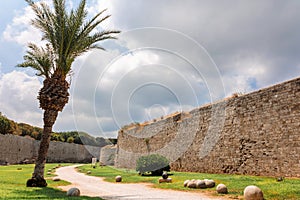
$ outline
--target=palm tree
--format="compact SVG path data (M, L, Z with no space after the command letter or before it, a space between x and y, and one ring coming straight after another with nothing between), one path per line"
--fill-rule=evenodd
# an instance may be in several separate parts
M76 58L91 49L95 48L104 50L104 48L98 45L97 42L108 39L116 39L113 35L121 32L112 30L95 31L95 28L103 21L110 17L111 15L101 16L105 10L101 11L88 21L86 20L87 12L85 8L86 0L81 0L77 9L72 9L68 12L65 4L65 0L53 0L54 11L45 3L37 4L31 0L25 0L31 7L35 13L36 18L31 21L33 25L42 31L43 35L43 40L47 41L46 47L39 47L34 44L29 44L29 49L24 57L25 62L19 65L21 67L31 67L37 71L37 75L44 77L43 86L39 92L38 98L41 107L44 111L43 122L44 120L44 127L34 171L32 178L27 181L27 186L32 187L45 187L47 184L44 178L44 169L51 135L53 126L57 118L59 112L63 110L64 106L68 103L69 95L69 83L67 80L68 75L70 75L72 64Z

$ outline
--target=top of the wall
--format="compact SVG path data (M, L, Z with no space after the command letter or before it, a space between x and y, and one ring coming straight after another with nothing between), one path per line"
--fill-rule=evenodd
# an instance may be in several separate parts
M284 82L274 84L270 86L265 87L249 93L244 94L240 94L236 93L231 96L217 101L202 105L191 110L186 112L178 112L178 111L162 117L154 119L153 120L140 123L136 122L130 124L123 127L122 127L120 131L138 129L151 124L155 123L159 121L166 120L173 118L177 116L181 116L181 119L190 117L192 113L194 113L202 109L208 109L212 107L213 106L220 104L225 103L231 100L238 100L242 98L244 98L271 90L276 90L276 88L293 83L295 82L300 84L300 77L292 79L291 79Z

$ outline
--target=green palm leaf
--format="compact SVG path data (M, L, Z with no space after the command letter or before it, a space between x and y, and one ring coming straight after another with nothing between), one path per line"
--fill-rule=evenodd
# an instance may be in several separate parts
M38 98L40 103L40 107L45 111L43 119L44 123L44 127L34 171L32 178L27 181L26 185L31 187L35 186L43 187L48 186L44 177L44 167L46 160L52 128L58 116L58 112L63 110L64 106L68 103L69 98L69 94L68 90L70 85L66 80L66 76L72 72L72 64L76 57L89 50L94 48L105 49L96 43L100 41L108 39L115 39L115 35L121 31L99 31L94 32L98 25L110 17L109 15L101 17L105 10L98 13L90 20L86 20L87 12L85 9L86 1L82 0L77 9L72 9L68 12L65 5L65 0L53 0L53 10L45 3L36 4L31 0L26 0L34 12L36 17L32 20L32 24L43 32L42 39L47 41L46 47L39 47L34 44L28 44L29 49L24 57L24 63L17 65L20 67L30 67L36 70L38 76L44 76L43 86L39 92Z
M81 1L77 9L72 9L68 12L65 5L65 0L53 0L54 11L51 10L49 6L44 3L40 3L40 5L35 4L32 0L26 0L32 8L36 15L36 17L32 22L33 25L42 31L43 35L43 39L48 41L52 46L54 51L57 56L56 62L57 70L61 70L62 74L67 75L71 70L71 66L76 57L86 52L91 49L96 48L104 50L104 48L96 43L103 40L110 39L116 39L115 34L120 33L120 31L103 31L93 32L97 26L110 17L110 15L106 15L102 16L106 10L104 10L95 15L92 19L86 21L87 13L85 8L86 4L85 0Z
M53 51L50 45L48 44L47 43L46 48L40 47L33 43L28 44L29 50L26 51L26 55L24 56L24 60L26 60L22 63L17 65L19 67L30 67L36 70L38 76L44 76L45 78L49 78L53 72L54 70L54 58Z

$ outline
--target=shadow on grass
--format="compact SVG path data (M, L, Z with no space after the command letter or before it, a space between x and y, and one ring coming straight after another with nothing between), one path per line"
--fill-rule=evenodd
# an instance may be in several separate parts
M155 175L154 173L154 175L150 173L142 173L144 174L139 174L139 176L146 177L160 177L163 175ZM175 175L172 173L168 173L168 177L169 176Z
M7 197L4 199L16 199L17 196L17 199L56 199L60 200L61 199L66 199L71 200L73 199L80 200L78 199L94 200L98 199L96 200L102 199L98 197L89 197L85 196L75 197L68 197L66 194L66 192L64 192L58 189L55 189L50 187L47 187L43 188L27 188L23 190L14 190L15 195L10 196L12 197Z

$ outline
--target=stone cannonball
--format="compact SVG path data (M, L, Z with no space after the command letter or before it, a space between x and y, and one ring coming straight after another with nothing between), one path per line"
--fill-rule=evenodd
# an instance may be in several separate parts
M263 197L263 193L261 189L256 186L250 185L252 186L247 186L244 190L244 199L247 200L261 200L265 199Z
M80 196L80 190L77 188L70 188L67 192L67 196Z
M207 187L204 180L197 180L196 183L196 187L202 189L208 188Z
M228 193L228 189L226 185L222 184L218 184L216 188L217 193L222 194L227 194Z
M167 179L168 177L168 176L167 172L163 172L162 177L163 179Z
M115 181L117 182L121 182L122 181L122 177L119 175L115 177Z
M185 180L184 183L184 187L188 187L187 186L190 180Z
M207 188L213 188L215 185L215 181L213 180L204 180L205 184Z
M196 182L196 180L192 180L188 182L187 187L190 188L196 188L197 187Z

